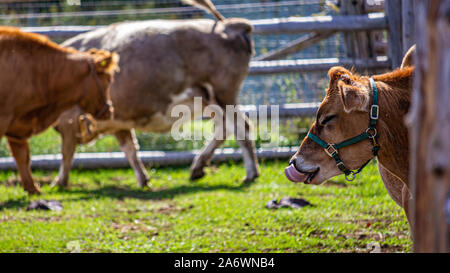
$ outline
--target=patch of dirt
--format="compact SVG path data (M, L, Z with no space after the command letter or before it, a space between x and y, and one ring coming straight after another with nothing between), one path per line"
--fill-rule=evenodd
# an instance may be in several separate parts
M381 248L382 253L396 253L401 252L401 253L405 252L405 247L401 246L390 246L383 244L382 243Z
M63 217L61 216L52 216L48 217L34 217L29 220L35 221L42 222L59 222L63 220ZM66 219L65 217L64 221Z
M167 214L183 212L191 209L194 208L194 205L191 205L187 207L177 207L177 206L173 204L169 204L168 206L164 206L156 209L151 209L152 212L154 212L162 214Z
M382 224L380 225L386 227L393 223L393 222L401 220L402 219L396 219L390 218L392 219L380 218L373 218L371 219L339 219L339 221L345 222L352 223L363 226L368 228L374 224Z
M356 240L362 242L357 242L358 246L354 250L348 248L349 252L366 253L382 253L405 252L405 246L397 245L389 245L385 243L386 238L391 237L396 237L402 239L408 238L408 236L402 233L396 232L395 233L383 234L381 232L361 231L357 231L341 235L340 237L347 239L351 239Z
M401 253L405 252L405 247L401 246L388 246L388 245L377 242L371 242L366 245L368 246L361 245L361 246L354 249L349 249L342 251L345 253L397 253Z
M37 222L47 222L45 223L52 222L59 222L65 219L67 219L57 215L55 216L41 217L37 217L29 216L25 218L26 217L20 217L20 218L12 216L1 216L0 218L0 222L19 221L23 223L28 222L26 223Z
M110 177L109 180L116 182L120 182L126 179L125 177L121 176L112 176L114 177Z
M128 208L126 204L120 205L117 209L117 211L124 212L129 214L133 214L141 212L148 212L167 215L171 214L176 213L184 212L194 208L194 205L190 205L186 207L180 207L176 205L176 204L172 202L167 204L163 203L163 204L156 202L154 206L144 206L132 209ZM118 203L126 203L122 201Z
M133 222L123 223L124 222L120 223L113 222L111 226L113 229L117 230L120 234L118 237L123 240L128 240L135 236L139 234L145 234L147 238L151 238L155 237L159 235L159 231L157 227L152 226L138 220L134 220Z
M125 223L117 223L113 222L111 226L113 229L117 230L121 233L149 233L149 235L155 236L159 234L157 228L150 225L148 225L137 220L133 221L135 222Z
M379 232L372 233L370 232L361 231L357 231L353 233L343 234L342 236L346 239L353 239L358 240L371 239L377 241L383 241L385 238L385 236Z
M0 217L0 222L6 222L13 221L17 220L17 218L13 216L9 216L3 215L1 216Z

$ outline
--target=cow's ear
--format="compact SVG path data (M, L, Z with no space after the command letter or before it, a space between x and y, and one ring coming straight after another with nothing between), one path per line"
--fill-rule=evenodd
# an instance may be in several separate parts
M359 82L359 78L354 76L350 71L342 67L334 67L330 69L328 74L330 79L330 89L337 90L339 91L339 95L343 104L345 112L349 113L353 111L368 111L370 98L368 92L364 86Z
M91 52L89 53L93 54L95 67L97 72L100 73L111 73L115 72L119 70L119 56L118 54L113 52L113 53L106 51L100 50L98 51Z
M348 85L343 81L339 81L337 85L339 90L341 99L344 107L344 111L348 113L355 111L360 111L369 112L369 102L370 98L368 92L363 88L359 87L356 85Z
M329 70L328 75L330 79L330 87L334 86L336 84L340 81L342 81L346 83L347 84L351 85L353 80L353 76L351 72L343 67L337 66L338 67L333 67Z

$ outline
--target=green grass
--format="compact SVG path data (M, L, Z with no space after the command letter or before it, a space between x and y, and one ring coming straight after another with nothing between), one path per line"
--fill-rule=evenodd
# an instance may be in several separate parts
M377 173L375 165L371 165L357 178L357 182L348 185L341 176L321 186L299 185L288 182L282 173L286 162L263 162L261 166L262 176L253 184L244 184L240 182L245 173L242 165L233 163L210 167L206 177L196 182L189 181L189 168L149 169L152 179L152 190L138 189L132 170L73 171L71 175L71 188L67 190L57 190L48 186L49 181L55 176L55 172L34 172L34 176L42 184L43 196L29 198L18 184L17 174L13 172L0 172L0 252L69 252L77 249L82 252L367 252L369 244L378 243L382 252L408 252L411 248L408 225L403 212L389 197ZM280 199L286 196L302 197L315 205L300 209L288 209L270 210L265 208L265 204L272 199ZM47 211L25 211L29 201L39 199L60 200L65 209L59 212Z

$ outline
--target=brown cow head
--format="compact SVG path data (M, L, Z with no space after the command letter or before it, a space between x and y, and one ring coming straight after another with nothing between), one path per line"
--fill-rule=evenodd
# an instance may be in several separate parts
M369 113L371 102L371 92L370 83L368 78L362 78L341 67L335 67L330 69L329 74L330 81L326 96L318 110L315 122L309 131L328 143L337 143L354 137L364 132L367 128L369 124ZM320 184L329 179L342 173L338 168L334 159L327 154L322 147L306 136L298 151L292 158L292 163L298 173L292 182L302 182L316 184ZM368 140L340 149L339 155L347 167L351 169L356 169L360 167L372 157L372 143Z
M113 114L113 108L110 99L109 89L114 77L114 73L119 70L118 68L119 54L113 53L103 50L92 49L88 51L89 57L89 73L87 87L84 95L80 103L80 107L86 112L92 114L97 119L105 119L112 118Z

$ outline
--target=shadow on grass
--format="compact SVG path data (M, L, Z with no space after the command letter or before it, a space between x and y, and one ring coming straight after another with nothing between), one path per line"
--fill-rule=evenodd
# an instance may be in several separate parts
M97 199L105 197L115 199L122 200L125 198L130 198L144 200L155 200L170 199L178 195L185 194L190 194L200 192L208 192L220 190L239 191L249 187L254 182L244 182L239 185L234 186L220 185L210 186L206 185L202 186L193 184L187 185L183 185L171 188L160 188L155 190L149 189L135 189L124 186L117 185L100 187L95 189L85 189L81 188L71 189L60 189L56 191L65 195L59 201L79 201ZM0 203L0 211L4 209L19 209L27 207L30 201L26 196L21 198ZM81 195L78 197L69 197L72 195ZM41 198L45 200L45 195Z
M9 200L0 204L0 211L4 209L15 209L24 208L28 206L29 204L29 199L26 197L21 197L21 198L13 200Z
M96 199L104 197L118 199L130 198L144 200L153 200L170 199L182 194L190 194L200 192L208 192L220 190L239 191L249 187L254 182L244 182L239 185L234 186L222 185L215 185L213 186L189 184L191 185L183 185L171 188L145 189L135 189L124 186L116 185L107 186L94 189L87 189L79 188L75 189L59 190L62 192L69 194L78 194L83 196L69 199L73 201Z

